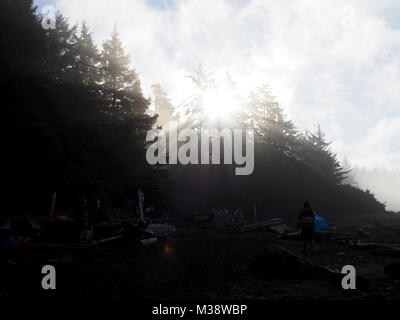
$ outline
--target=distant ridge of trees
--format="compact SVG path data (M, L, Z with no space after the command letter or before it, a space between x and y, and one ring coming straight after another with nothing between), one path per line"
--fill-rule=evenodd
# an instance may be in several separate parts
M351 171L346 181L360 188L373 191L380 199L384 199L387 204L386 208L400 213L400 200L399 196L400 184L400 170L392 170L380 168L367 168L356 166Z
M256 203L259 218L274 215L296 219L303 200L309 200L314 207L323 214L331 217L350 214L359 215L386 211L384 205L376 200L373 194L344 183L348 170L344 169L331 150L320 127L314 132L299 133L292 121L286 119L283 109L275 99L266 85L257 88L244 100L235 94L235 83L228 73L224 80L227 91L240 107L232 115L232 126L253 127L256 133L255 172L249 176L235 176L231 165L209 166L173 166L167 170L158 170L148 165L145 158L145 137L148 130L176 116L182 126L199 128L216 125L206 119L203 94L215 85L212 74L200 66L187 79L196 85L196 91L175 110L167 94L158 83L152 87L159 120L147 112L151 101L143 95L137 71L132 69L116 28L98 49L86 24L70 26L61 14L57 15L56 30L44 30L31 0L0 1L0 96L3 113L1 119L4 138L3 155L4 162L2 180L5 199L3 217L18 213L47 214L51 191L58 191L57 209L70 210L78 206L82 198L95 193L100 195L103 206L121 208L129 198L136 198L137 189L141 187L152 203L162 207L170 196L182 211L200 211L215 208L243 209L250 214Z

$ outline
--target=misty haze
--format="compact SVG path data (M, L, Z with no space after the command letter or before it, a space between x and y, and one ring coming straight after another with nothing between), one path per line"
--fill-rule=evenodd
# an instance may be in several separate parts
M1 0L0 5L0 95L4 135L2 189L4 197L0 219L0 297L16 299L81 298L148 301L148 315L232 314L247 314L262 304L246 305L247 300L383 300L400 298L400 91L400 2L392 0L379 1L173 0ZM212 303L210 309L184 309L187 301ZM180 301L179 307L163 306L163 301Z

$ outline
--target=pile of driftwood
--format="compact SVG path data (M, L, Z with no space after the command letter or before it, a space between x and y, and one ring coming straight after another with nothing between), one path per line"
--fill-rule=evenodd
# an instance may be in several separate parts
M333 242L339 244L348 245L355 249L364 250L368 250L372 254L385 256L400 257L400 243L385 243L361 242L360 239L369 237L370 233L362 229L358 229L357 233L352 233L340 232L337 230L328 230L316 231L316 239L325 242ZM292 240L301 240L301 231L298 231L283 233L279 235L279 239Z
M53 219L48 219L42 220L24 217L13 218L0 229L0 259L12 261L30 261L35 258L47 259L64 262L71 262L73 256L88 256L93 252L97 252L100 247L106 244L113 243L120 245L121 241L128 245L138 244L147 245L169 237L176 232L176 228L166 223L145 223L133 218L128 218L112 219L95 224L90 238L81 239L78 234L78 229L72 221L60 221ZM18 229L15 226L24 226ZM65 256L70 257L65 260Z
M209 213L186 214L177 221L177 225L181 227L210 228L218 229L229 232L240 233L257 230L264 230L280 234L290 231L292 229L286 224L285 224L281 218L272 218L252 223L246 223L241 215L235 212L230 212L227 210L220 210L214 209Z
M284 233L289 227L285 224L284 224L282 219L278 218L272 218L266 220L245 225L238 227L236 231L241 233L260 229L278 233Z
M173 226L167 223L153 223L146 226L146 227L143 231L148 235L142 239L139 240L142 245L147 245L152 244L159 241L160 240L168 239L169 238L176 233L177 229Z

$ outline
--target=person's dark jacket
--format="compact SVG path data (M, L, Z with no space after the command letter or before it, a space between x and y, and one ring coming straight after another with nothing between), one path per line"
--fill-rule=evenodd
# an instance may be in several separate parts
M299 216L300 224L301 227L303 228L307 228L314 229L315 222L315 218L313 210L309 209L310 208L306 208L302 210Z

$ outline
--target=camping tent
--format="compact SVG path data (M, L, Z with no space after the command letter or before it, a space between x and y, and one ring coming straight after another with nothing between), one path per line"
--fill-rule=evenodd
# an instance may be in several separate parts
M316 231L321 230L326 230L328 229L328 225L326 221L314 211L315 223L315 229Z
M40 224L35 218L31 217L21 217L17 216L8 220L0 229L1 230L9 230L12 228L12 224L18 224L25 223L28 225L30 225L30 228L35 229L41 229L41 225Z

